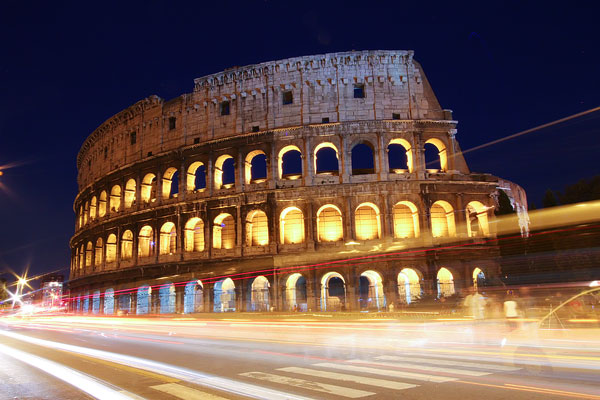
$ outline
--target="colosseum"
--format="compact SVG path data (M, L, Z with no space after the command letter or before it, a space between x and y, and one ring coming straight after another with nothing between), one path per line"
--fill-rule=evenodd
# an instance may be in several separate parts
M77 158L79 192L74 202L77 223L71 242L71 310L81 312L112 314L122 312L139 314L250 311L379 311L424 300L447 297L499 274L493 221L500 188L512 188L511 200L525 197L520 187L489 174L471 172L462 156L451 111L442 109L412 51L354 51L293 58L230 69L194 80L193 92L168 101L152 95L108 119L85 140Z

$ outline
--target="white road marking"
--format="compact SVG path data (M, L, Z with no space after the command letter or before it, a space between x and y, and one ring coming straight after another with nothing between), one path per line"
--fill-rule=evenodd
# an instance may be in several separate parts
M181 399L190 400L227 400L226 398L215 395L208 393L182 385L174 383L167 383L158 385L150 386L151 388L173 396Z
M481 376L490 375L490 372L482 371L473 371L454 368L448 368L438 367L423 365L416 363L412 362L394 362L376 361L358 360L359 359L347 361L354 364L364 364L377 365L391 367L408 368L412 368L424 371L447 373L459 375L472 376Z
M355 389L333 385L284 376L261 372L247 372L239 374L239 375L275 383L288 385L304 389L312 390L349 398L359 398L374 395L374 393Z
M490 370L501 371L505 371L510 372L520 370L520 368L501 365L477 363L468 362L460 361L455 361L436 359L432 358L410 357L388 356L380 356L374 358L378 360L399 361L405 361L411 363L417 362L422 363L451 366L468 367L478 368Z
M345 370L347 371L360 372L398 378L409 379L439 383L459 380L458 378L437 376L433 375L409 372L381 369L344 364L332 363L317 363L312 366Z
M396 390L402 390L416 387L419 385L380 379L367 377L356 375L352 375L333 372L296 367L286 367L277 369L279 371L294 373L324 378L328 379L344 381L379 387Z
M132 400L133 398L124 393L109 386L104 382L93 378L73 369L64 366L58 363L0 344L0 352L5 354L38 369L59 379L71 385L97 399L102 400Z

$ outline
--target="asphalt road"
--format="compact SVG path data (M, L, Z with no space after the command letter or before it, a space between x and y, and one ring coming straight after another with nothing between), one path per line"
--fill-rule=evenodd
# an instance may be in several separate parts
M600 399L600 336L597 329L565 330L542 330L524 325L522 329L511 331L501 322L438 321L352 320L306 316L293 318L171 318L122 318L67 316L5 317L0 319L0 399L7 399L214 399L329 399L352 398L379 399L563 399L567 398Z

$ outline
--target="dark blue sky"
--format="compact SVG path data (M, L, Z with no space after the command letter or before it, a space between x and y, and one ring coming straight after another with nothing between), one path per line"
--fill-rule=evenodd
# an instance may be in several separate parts
M595 2L509 2L491 7L484 1L460 8L450 1L419 8L412 2L290 2L286 1L202 2L97 2L93 7L85 2L36 2L5 0L0 4L0 165L23 164L4 171L0 193L0 273L6 266L20 271L29 263L33 273L69 267L68 241L74 230L73 201L77 191L75 158L84 139L107 118L148 95L155 94L167 99L192 91L194 78L231 67L289 57L357 49L413 49L443 107L452 109L459 124L458 138L463 150L600 105L600 9ZM539 203L546 188L562 189L565 184L600 173L600 115L596 114L466 155L471 170L491 173L521 183L532 200Z

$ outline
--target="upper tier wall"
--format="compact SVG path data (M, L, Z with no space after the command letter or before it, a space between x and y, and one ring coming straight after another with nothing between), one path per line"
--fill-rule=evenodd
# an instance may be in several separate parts
M194 91L166 102L157 96L152 96L140 101L107 120L86 139L77 157L78 181L80 190L98 179L123 166L156 154L211 140L243 133L319 123L367 120L400 119L406 120L425 119L441 120L448 116L441 108L419 64L413 60L413 51L359 51L293 58L231 69L215 74L195 79ZM355 98L355 84L364 84L364 98ZM229 102L229 115L221 115L221 102ZM292 104L283 104L283 92L291 92Z

